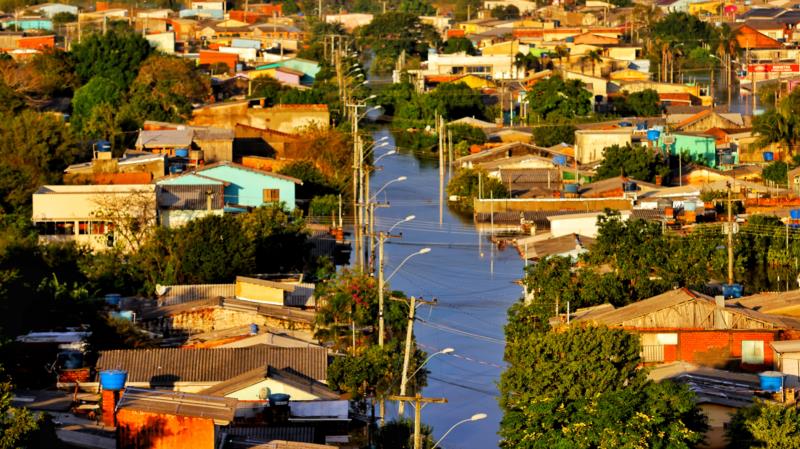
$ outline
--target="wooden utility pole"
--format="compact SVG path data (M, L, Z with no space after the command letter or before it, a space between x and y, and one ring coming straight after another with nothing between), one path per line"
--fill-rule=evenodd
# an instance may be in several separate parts
M733 265L734 261L733 256L734 256L733 245L733 225L732 202L732 191L731 186L728 182L727 187L727 199L728 221L727 251L728 253L728 284L732 285L734 282Z
M407 396L400 394L402 395L390 395L388 400L393 400L400 401L401 407L404 401L413 402L415 407L414 441L414 449L422 449L421 420L421 410L423 404L434 403L443 404L448 402L446 398L426 398L417 393L415 396Z
M435 304L437 300L428 301L421 299L423 298L418 299L412 296L409 303L409 311L407 327L405 348L404 355L403 368L401 376L400 395L404 396L406 392L408 380L408 372L410 360L412 339L413 335L413 328L415 316L415 311L418 306L422 304ZM404 413L404 400L399 399L399 408L398 410L401 417Z
M452 130L448 130L448 181L452 179L452 171L454 156L453 151Z

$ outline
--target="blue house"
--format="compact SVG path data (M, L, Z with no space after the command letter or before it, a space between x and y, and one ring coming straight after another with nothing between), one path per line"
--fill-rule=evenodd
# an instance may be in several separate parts
M709 167L716 168L718 164L716 145L716 141L714 136L700 133L676 132L671 134L674 142L670 145L664 144L664 133L659 136L658 147L669 151L670 155L675 156L679 154L688 157ZM738 163L738 153L735 157Z
M4 30L12 30L14 29L23 31L36 30L44 30L53 31L53 25L52 20L44 18L24 18L24 17L17 20L12 19L1 22Z
M158 185L224 185L224 199L225 209L232 212L238 210L242 207L257 207L272 203L283 202L289 210L293 210L295 206L295 191L296 185L302 185L301 181L295 178L261 170L226 161L208 165L178 176L168 177L157 182Z

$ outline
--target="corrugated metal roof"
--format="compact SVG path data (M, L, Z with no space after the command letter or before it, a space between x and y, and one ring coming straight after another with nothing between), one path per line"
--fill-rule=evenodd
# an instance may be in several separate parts
M325 349L312 347L298 348L287 348L265 345L258 345L244 348L189 349L169 348L101 351L96 366L97 371L112 369L128 370L128 382L149 382L151 386L171 386L178 382L222 382L251 370L268 365L281 369L291 369L305 376L318 380L325 380L327 376L327 353Z
M123 393L117 406L116 410L132 410L160 414L206 418L227 423L233 420L238 401L236 399L162 390L151 390L128 387Z
M140 131L135 144L136 148L171 147L182 148L191 146L193 137L193 131L190 127L185 129L169 130L144 130Z
M262 442L267 442L275 440L285 440L299 442L312 443L315 439L315 429L312 427L267 427L263 426L253 427L243 427L238 426L228 429L228 435L251 441Z
M779 353L789 353L800 352L800 340L790 340L786 341L774 341L769 343L775 351Z
M162 286L167 290L164 294L159 296L159 305L165 306L181 304L182 303L204 299L210 299L222 297L233 297L235 294L235 284L196 284L192 285L172 285Z
M224 185L220 184L198 185L177 185L166 184L157 186L157 196L159 208L174 210L206 210L209 206L208 200L209 194L211 197L211 209L219 210L224 208Z
M339 395L332 391L327 385L315 380L289 371L267 366L261 366L208 388L202 391L203 394L215 396L224 396L236 392L269 378L316 396L323 399L338 399Z

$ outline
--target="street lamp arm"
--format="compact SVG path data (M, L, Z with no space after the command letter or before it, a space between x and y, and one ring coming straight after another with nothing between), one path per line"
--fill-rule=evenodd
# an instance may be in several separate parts
M429 252L430 252L430 248L426 247L417 252L411 254L406 257L392 272L385 280L384 282L388 282L402 267L407 261L415 256Z
M486 418L486 414L480 413L468 418L460 421L453 425L435 444L432 449L436 449L449 433L450 433L458 426L467 422L481 420Z
M389 181L385 184L377 191L376 191L374 195L367 200L368 203L374 201L380 193L390 185L397 182L401 182L406 180L408 178L405 176L401 176L397 178Z
M413 379L416 374L433 358L438 355L443 354L447 354L453 352L453 348L446 348L434 353L427 357L419 367L406 378Z

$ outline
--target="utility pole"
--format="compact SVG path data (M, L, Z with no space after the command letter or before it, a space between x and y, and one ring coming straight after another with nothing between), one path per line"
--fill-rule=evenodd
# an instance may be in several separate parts
M383 348L384 344L385 327L384 318L384 301L385 289L384 270L385 266L384 261L384 243L387 238L399 238L400 236L396 236L385 233L381 231L378 235L378 262L379 312L379 346Z
M448 130L448 180L452 180L452 171L454 156L453 151L452 130Z
M445 144L445 125L443 116L439 116L438 122L439 128L438 137L439 135L439 213L439 221L440 227L443 223L444 186L445 166L444 156Z
M321 0L319 0L318 4L318 8L319 18L321 21L324 19L323 14L323 1Z
M422 449L421 422L421 414L422 404L434 403L443 404L448 402L446 398L426 398L417 393L415 396L407 396L400 394L402 395L390 395L388 400L393 400L400 401L401 407L404 402L403 401L413 402L415 407L414 443L414 449Z
M734 283L733 265L734 261L733 258L734 254L733 247L733 225L732 202L732 191L731 186L728 182L727 187L727 198L728 220L727 253L728 251L728 284L731 285Z
M360 140L358 136L358 104L351 104L353 111L351 117L351 121L353 144L353 173L352 177L353 189L353 230L355 245L355 251L356 257L355 261L357 269L360 271L361 267L360 261L361 249L360 226L359 217L359 200L358 196L359 190L359 167L360 163L359 156L359 150Z
M411 296L409 304L409 313L407 326L406 339L403 368L401 380L400 392L400 396L405 396L408 380L408 372L410 360L413 331L413 327L416 307L422 304L435 304L437 300L427 301L420 298L419 300L413 296ZM404 400L400 400L398 412L402 416L404 413Z

